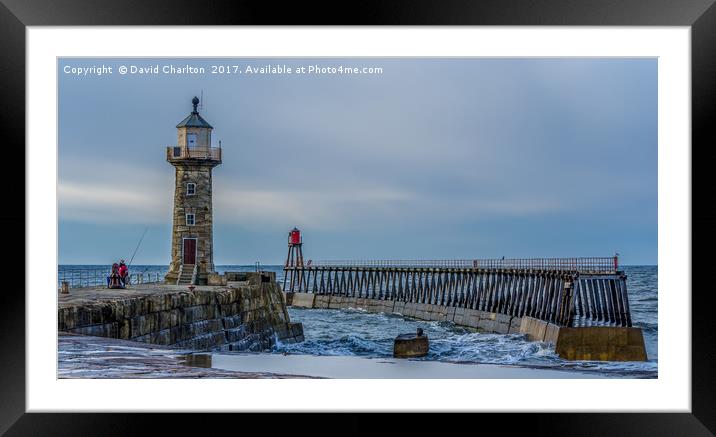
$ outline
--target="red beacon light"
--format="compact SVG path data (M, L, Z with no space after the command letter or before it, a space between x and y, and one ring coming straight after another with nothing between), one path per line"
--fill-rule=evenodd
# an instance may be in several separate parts
M303 268L304 266L302 250L302 240L300 230L294 227L288 234L288 253L284 268L286 269L295 268ZM288 283L284 282L284 291L287 284ZM291 276L291 281L293 281L294 276Z
M294 227L289 233L288 240L289 245L300 245L302 242L300 230Z

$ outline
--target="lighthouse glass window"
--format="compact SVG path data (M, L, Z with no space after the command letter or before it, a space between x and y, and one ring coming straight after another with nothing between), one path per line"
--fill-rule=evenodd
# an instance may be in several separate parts
M187 183L187 187L186 194L189 195L194 195L195 193L196 184L194 183Z
M193 226L195 223L195 215L192 213L188 214L186 214L186 225L191 226Z
M195 134L187 134L187 146L190 148L195 148L197 144L197 135Z

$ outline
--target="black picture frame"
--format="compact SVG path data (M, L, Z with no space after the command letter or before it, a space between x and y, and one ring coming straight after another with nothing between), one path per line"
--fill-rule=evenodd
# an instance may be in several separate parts
M704 249L713 246L716 215L710 211L708 199L713 199L714 183L698 167L714 162L714 122L716 99L716 7L713 0L676 1L670 0L623 0L616 2L589 0L382 0L366 0L348 3L322 1L277 3L240 0L227 1L177 0L0 0L0 96L5 104L0 113L6 147L24 151L25 137L25 26L154 25L301 25L469 25L690 26L692 34L692 232L700 235L692 244L692 272L709 271ZM132 435L152 432L151 423L160 425L162 434L206 432L213 426L233 426L243 431L245 422L270 426L270 434L277 434L281 428L309 430L313 433L369 434L392 424L403 432L425 432L435 424L444 431L457 430L456 418L390 418L378 427L376 417L339 414L332 417L337 423L328 425L326 420L300 418L273 419L265 416L235 418L226 416L178 418L173 415L103 413L61 414L25 413L25 299L18 286L6 285L1 292L0 343L2 350L0 378L0 431L12 435ZM633 413L583 413L533 414L461 416L461 424L486 432L492 425L503 426L510 433L585 435L711 435L716 431L716 387L713 371L716 339L709 288L704 281L705 275L693 275L692 289L701 291L692 294L692 413L669 414ZM7 228L25 229L24 209L17 206L0 212L0 222ZM5 202L24 206L24 192L4 193ZM20 255L15 251L3 260L8 271L17 266ZM24 168L19 165L16 152L12 157L15 168ZM88 393L87 396L112 396L108 393ZM688 296L690 284L684 284L684 295Z

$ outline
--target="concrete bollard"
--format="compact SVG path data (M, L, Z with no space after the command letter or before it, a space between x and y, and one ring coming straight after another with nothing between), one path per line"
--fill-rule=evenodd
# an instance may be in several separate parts
M429 341L427 336L423 334L422 328L418 328L416 335L410 334L402 334L395 338L393 356L396 358L408 358L421 357L427 355L429 350Z
M61 289L60 293L63 294L69 294L69 283L66 281L62 281L61 284Z
M647 354L641 328L624 327L593 326L595 327L565 327L559 328L555 349L557 354L562 358L568 360L611 361L647 361Z

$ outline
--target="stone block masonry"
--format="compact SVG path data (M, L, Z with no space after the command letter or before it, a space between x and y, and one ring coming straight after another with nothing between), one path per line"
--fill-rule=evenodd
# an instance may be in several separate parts
M206 284L209 280L208 276L214 273L213 252L213 220L212 197L212 173L213 161L197 163L175 163L175 187L173 217L173 226L171 256L171 261L166 278L168 282L176 282L180 266L183 262L184 250L184 239L196 239L195 260L198 266L198 283ZM196 186L194 193L188 196L186 187L188 183L192 183ZM191 225L187 223L187 214L193 214L194 221ZM216 276L211 278L216 282Z
M106 337L199 350L216 350L258 351L269 349L277 340L288 343L303 341L303 332L301 323L291 323L280 288L271 275L259 273L248 273L239 281L230 282L227 286L198 286L191 292L185 286L151 285L136 286L126 290L90 289L74 290L68 295L59 295L58 330L70 333Z
M594 360L644 361L647 359L642 332L640 328L626 328L603 326L599 327L560 328L556 343L556 352L565 359Z
M573 360L632 361L645 361L647 357L641 329L630 327L561 327L552 323L528 316L518 317L492 312L438 305L375 299L293 292L291 297L293 306L307 308L354 308L374 312L396 313L408 317L429 321L447 321L486 332L502 334L525 334L529 340L546 342L553 344L558 355L564 359Z

